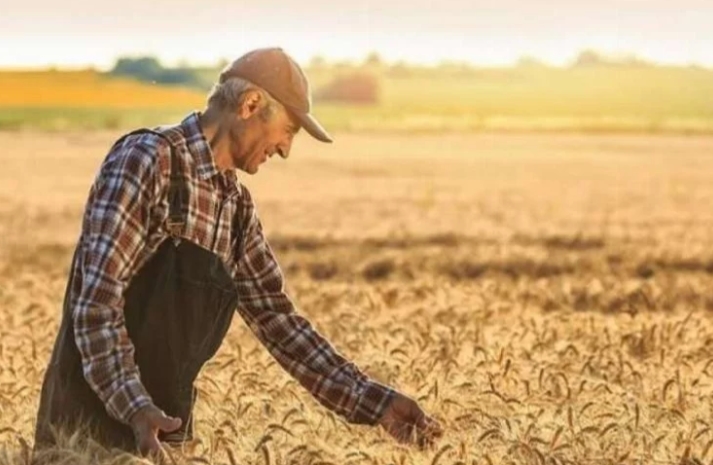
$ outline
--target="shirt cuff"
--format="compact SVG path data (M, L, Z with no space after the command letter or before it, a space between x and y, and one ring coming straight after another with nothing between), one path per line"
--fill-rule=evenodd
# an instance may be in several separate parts
M375 381L368 381L359 396L352 412L348 419L349 423L358 424L375 425L383 416L390 404L395 394L394 390Z
M145 406L152 404L152 399L142 384L138 377L127 379L116 391L112 393L105 403L107 412L111 417L124 424L128 425L131 418L136 412Z

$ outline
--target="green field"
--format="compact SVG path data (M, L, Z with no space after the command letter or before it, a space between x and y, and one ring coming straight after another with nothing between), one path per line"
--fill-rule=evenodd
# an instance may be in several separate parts
M644 66L591 66L567 68L527 67L472 69L454 67L399 69L393 67L361 68L332 66L307 70L315 90L319 90L338 75L365 71L376 75L379 85L378 103L363 105L317 101L315 112L332 131L401 131L408 132L441 131L526 130L608 132L646 132L713 133L713 70L693 67L683 68ZM18 73L0 72L0 82L7 94L0 96L0 128L10 129L25 128L57 129L80 128L121 128L170 122L203 104L208 87L190 89L132 82L128 79L111 78L89 71L64 73L56 72ZM36 85L42 86L44 92L38 97L34 91ZM206 85L214 70L205 70Z

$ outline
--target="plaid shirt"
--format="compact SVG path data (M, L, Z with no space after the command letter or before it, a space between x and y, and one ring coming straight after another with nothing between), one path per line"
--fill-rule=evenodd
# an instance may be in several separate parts
M322 404L352 423L375 424L385 410L393 393L391 389L367 378L355 365L344 358L299 314L285 292L282 272L266 240L251 197L246 187L239 183L233 171L218 172L211 150L199 126L198 113L192 113L179 125L160 129L172 141L185 174L190 195L187 223L182 234L183 238L213 251L225 262L234 279L240 302L238 311L258 338L284 369L294 377ZM136 134L114 146L103 162L88 197L70 295L76 343L81 355L85 379L104 403L109 414L125 424L139 408L151 403L151 398L143 386L134 359L134 349L123 321L124 292L131 279L168 235L167 227L170 156L168 143L154 134ZM235 227L232 220L237 212L244 221Z

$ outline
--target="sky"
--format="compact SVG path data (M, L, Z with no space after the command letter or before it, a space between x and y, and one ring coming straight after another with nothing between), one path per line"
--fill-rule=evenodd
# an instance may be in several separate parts
M443 61L458 61L484 65L503 65L513 63L523 55L533 56L553 65L568 64L582 49L594 49L608 53L632 53L645 59L670 64L713 66L713 0L409 0L252 0L111 0L0 0L0 68L34 68L52 66L63 68L96 67L102 69L110 68L118 56L154 55L166 64L214 64L221 59L231 60L251 49L266 46L280 46L303 64L317 54L331 60L360 60L374 50L386 60L433 64Z

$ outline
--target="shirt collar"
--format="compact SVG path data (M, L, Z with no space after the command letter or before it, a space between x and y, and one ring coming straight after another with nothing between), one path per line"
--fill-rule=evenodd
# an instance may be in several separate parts
M194 159L196 164L196 171L199 177L203 179L208 179L220 173L215 163L214 158L211 148L204 135L201 129L199 121L200 112L194 111L187 116L181 123L182 131L185 138L187 149Z

